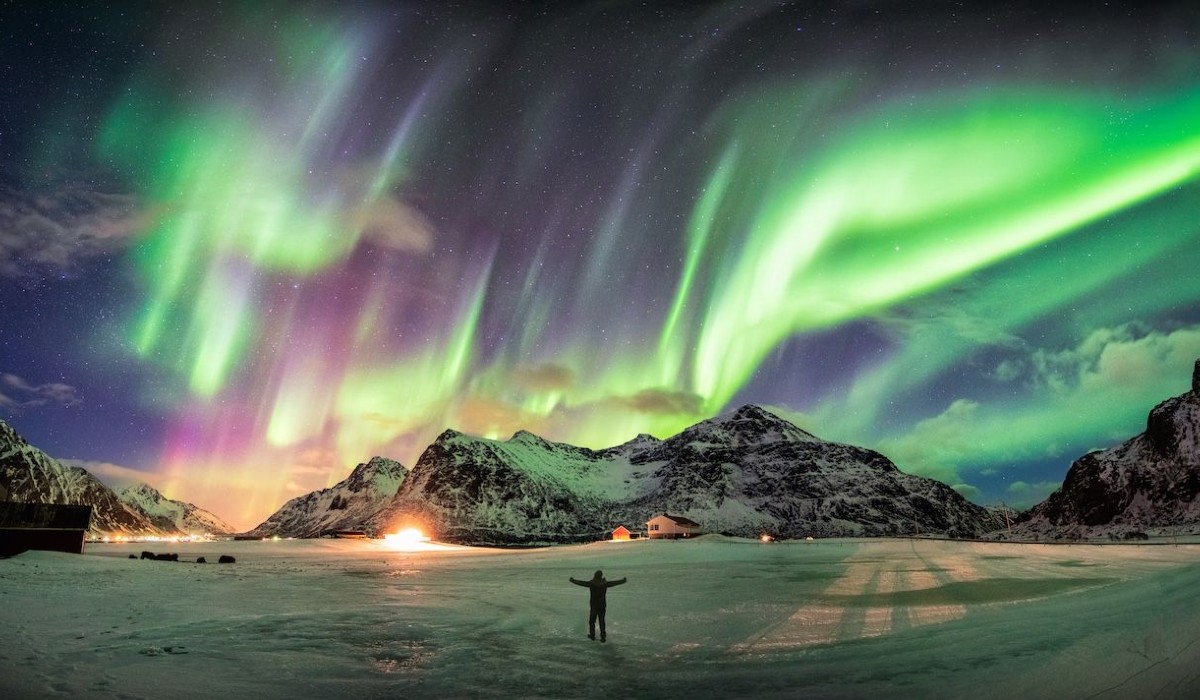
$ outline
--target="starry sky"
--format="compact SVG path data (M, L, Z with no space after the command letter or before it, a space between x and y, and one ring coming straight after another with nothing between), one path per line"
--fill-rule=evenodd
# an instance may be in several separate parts
M340 481L353 465L381 453L409 465L445 427L492 438L527 429L554 440L602 448L647 432L662 437L748 402L769 406L820 437L879 449L906 471L942 479L976 502L1033 505L1057 486L1074 458L1137 434L1155 403L1186 391L1200 346L1200 15L1195 3L639 2L246 2L0 2L0 415L35 445L112 483L142 480L249 529L289 498Z

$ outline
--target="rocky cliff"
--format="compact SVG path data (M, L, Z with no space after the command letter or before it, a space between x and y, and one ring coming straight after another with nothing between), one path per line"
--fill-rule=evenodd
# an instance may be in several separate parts
M1094 536L1200 524L1200 414L1200 360L1196 360L1191 391L1164 401L1150 411L1144 432L1109 450L1092 452L1080 458L1070 467L1061 489L1024 515L1014 530L1020 536Z

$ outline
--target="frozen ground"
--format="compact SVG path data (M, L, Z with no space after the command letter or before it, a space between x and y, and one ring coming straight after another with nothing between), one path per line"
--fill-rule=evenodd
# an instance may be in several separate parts
M359 698L492 697L715 698L720 697L897 698L1194 698L1200 685L1200 545L1052 545L889 540L850 540L771 544L708 537L693 541L611 543L521 551L453 549L398 553L379 541L220 542L167 545L89 545L86 556L31 552L0 562L0 698ZM585 638L587 591L567 583L570 576L586 578L597 568L630 582L609 592L609 644ZM184 560L233 553L236 565L157 562L126 559L143 548L179 552Z

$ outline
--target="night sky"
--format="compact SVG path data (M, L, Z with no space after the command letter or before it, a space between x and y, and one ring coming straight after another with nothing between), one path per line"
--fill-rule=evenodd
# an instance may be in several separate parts
M602 448L646 432L662 437L747 402L771 406L817 436L881 450L906 471L942 479L976 502L1032 505L1059 484L1073 458L1137 434L1155 403L1187 390L1200 340L1200 14L1197 3L688 2L583 3L0 2L0 415L35 445L115 483L137 478L249 528L289 498L343 479L352 465L382 453L409 465L445 427L494 438L525 428L551 439Z

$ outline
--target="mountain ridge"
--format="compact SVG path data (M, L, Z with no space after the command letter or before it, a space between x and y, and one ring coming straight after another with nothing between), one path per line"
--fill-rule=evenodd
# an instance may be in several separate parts
M233 534L237 530L211 512L187 502L167 498L155 488L143 482L138 482L127 486L116 492L119 499L127 505L140 511L157 528L164 532L170 532L196 536L223 536Z
M443 540L472 542L576 541L598 537L618 524L636 525L663 511L687 516L713 531L752 537L765 531L782 537L902 534L920 530L957 536L973 536L998 525L985 508L970 503L943 483L902 472L885 456L865 448L824 441L762 407L750 405L698 423L665 440L644 436L600 451L547 441L522 430L504 442L473 437L448 429L420 457L392 502L371 520L376 529L385 530L412 522L434 529Z

